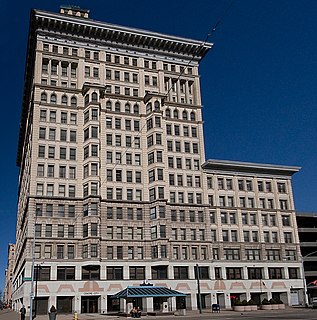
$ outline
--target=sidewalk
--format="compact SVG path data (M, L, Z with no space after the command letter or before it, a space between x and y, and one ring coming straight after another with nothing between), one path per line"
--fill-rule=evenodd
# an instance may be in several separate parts
M229 316L232 317L241 318L240 312L236 312L229 310L225 310L218 313L212 313L211 310L203 310L203 312L200 316L199 311L195 310L195 311L190 310L186 312L186 316L142 316L141 320L142 319L153 319L151 320L160 319L160 320L174 318L176 319L174 320L187 318L196 319L202 316L211 315L218 319L225 318ZM132 319L132 318L119 317L115 315L97 314L78 314L78 320L95 320L105 319L103 320ZM0 313L0 320L20 320L20 314L14 311L8 310L2 310ZM261 312L261 314L267 314L272 315L276 314L277 319L278 318L278 314L282 311L278 310L271 310L269 311L255 311L247 312L246 314L255 316ZM73 320L73 314L57 314L57 320ZM38 315L35 320L49 320L48 315ZM290 313L294 312L295 308L288 307L282 312ZM26 320L30 319L27 315Z

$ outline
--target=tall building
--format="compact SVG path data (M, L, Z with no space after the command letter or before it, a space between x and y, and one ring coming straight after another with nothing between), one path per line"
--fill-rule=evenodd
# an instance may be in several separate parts
M12 286L13 274L15 259L15 244L10 243L8 246L8 258L7 267L5 271L5 286L3 294L3 302L8 305L12 306Z
M230 307L232 293L244 299L281 298L286 304L291 302L290 290L303 291L300 269L298 239L290 177L300 168L229 162L222 162L217 166L211 161L205 161L200 83L198 69L201 60L213 44L95 21L89 18L89 12L75 7L62 7L59 14L33 10L31 14L27 60L17 162L20 167L17 231L17 262L15 266L14 293L15 308L30 304L32 265L32 255L35 259L37 287L36 297L38 313L46 313L50 305L55 304L59 312L106 312L124 310L124 303L110 297L129 285L138 285L144 281L178 290L186 294L186 308L197 309L197 286L195 277L198 269L201 280L201 308L207 308L217 301L224 307ZM161 309L163 304L161 298L137 299L134 303L148 311ZM182 302L180 298L169 298L169 309L173 310ZM32 245L35 232L35 249L33 255ZM239 188L242 179L244 189ZM261 180L264 190L259 189Z

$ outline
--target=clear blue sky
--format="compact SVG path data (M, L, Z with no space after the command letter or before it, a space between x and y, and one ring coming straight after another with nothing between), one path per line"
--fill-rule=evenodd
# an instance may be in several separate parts
M216 44L202 62L200 70L204 111L206 146L206 158L223 159L302 166L302 170L294 176L293 185L297 210L316 211L317 177L316 167L317 161L317 44L316 40L317 28L317 0L237 0L210 40ZM1 135L0 224L0 289L3 288L4 273L7 257L7 243L15 241L15 229L18 177L18 169L15 165L23 85L30 8L35 8L57 12L61 4L74 4L91 10L90 16L97 20L186 37L203 40L226 9L231 0L222 0L172 1L168 0L152 1L137 0L105 1L96 0L71 2L67 1L32 1L2 0L0 6L1 44L1 85L2 91L1 108L2 112Z

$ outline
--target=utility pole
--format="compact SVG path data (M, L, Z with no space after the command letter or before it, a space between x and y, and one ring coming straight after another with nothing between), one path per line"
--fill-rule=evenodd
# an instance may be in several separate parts
M201 299L200 284L200 273L199 266L200 265L196 264L196 274L197 280L198 296L199 312L201 315L202 311L202 303Z

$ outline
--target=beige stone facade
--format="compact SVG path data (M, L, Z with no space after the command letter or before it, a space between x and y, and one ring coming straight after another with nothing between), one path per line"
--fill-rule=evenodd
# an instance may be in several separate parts
M3 300L5 304L11 305L12 301L12 287L13 273L15 261L15 244L10 243L8 246L8 260L7 267L5 271L5 286L3 294Z
M124 309L123 301L114 301L109 297L129 285L137 285L146 280L157 285L162 285L187 293L186 303L188 308L197 309L195 267L199 265L202 295L202 307L207 308L217 301L224 307L230 307L230 296L235 295L246 299L278 296L287 303L291 302L290 288L300 290L302 285L298 259L298 240L290 177L300 168L218 161L219 165L210 160L205 163L202 110L198 65L212 44L89 20L87 11L65 7L60 14L32 11L25 87L17 163L20 167L19 194L17 229L17 261L15 265L14 300L16 310L23 303L29 306L33 233L37 241L34 252L38 283L37 294L39 311L44 313L51 304L57 305L59 312L106 312ZM146 311L161 308L161 300L138 301ZM180 302L170 298L169 307L173 311Z

